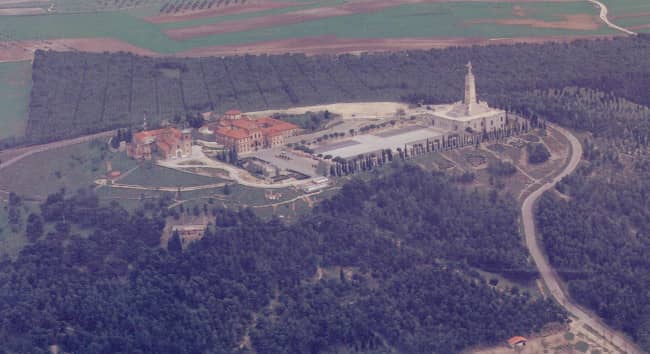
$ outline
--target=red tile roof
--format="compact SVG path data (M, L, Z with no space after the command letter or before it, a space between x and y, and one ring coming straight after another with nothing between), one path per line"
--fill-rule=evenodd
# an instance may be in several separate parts
M134 134L134 140L138 143L145 143L149 139L158 137L162 135L171 136L178 138L180 137L181 133L178 129L170 127L166 127L168 128L163 128L155 130L151 130L139 132Z
M249 137L249 135L246 131L222 127L216 130L216 134L219 135L225 136L237 140Z
M283 133L292 130L300 128L293 124L276 119L268 117L264 117L256 120L257 124L261 127L262 130L265 135L279 135Z
M232 125L238 128L249 130L256 130L261 129L259 125L255 120L251 120L246 118L246 119L233 120L229 123Z
M166 155L173 150L173 146L179 143L179 139L181 138L181 131L175 128L170 127L159 129L139 132L134 135L134 141L138 144L143 144L148 143L149 139L153 139L157 147Z
M527 340L525 337L519 336L515 336L509 339L508 340L508 344L512 346L514 346L522 342L527 342Z
M238 115L242 113L240 110L230 110L224 113L227 115Z
M215 131L216 135L221 135L235 139L240 139L248 137L257 131L261 131L263 136L277 136L291 130L298 129L299 127L293 124L267 117L252 119L248 117L244 117L241 119L234 120L226 119L219 120L218 127Z

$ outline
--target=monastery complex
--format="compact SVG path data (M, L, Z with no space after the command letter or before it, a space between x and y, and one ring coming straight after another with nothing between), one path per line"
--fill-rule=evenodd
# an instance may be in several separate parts
M239 111L233 110L227 112L214 126L214 132L216 141L228 148L234 149L239 153L245 153L255 151L259 149L271 148L284 145L287 138L297 135L300 127L277 119L266 117L254 119L244 115Z
M472 64L468 63L464 83L464 98L456 103L424 106L390 102L390 110L380 110L381 103L347 103L331 105L338 121L334 121L298 137L301 131L299 126L282 120L268 117L275 111L257 112L261 117L249 116L237 110L231 110L216 118L211 111L203 113L204 119L209 120L195 135L191 130L181 130L171 127L136 133L126 149L130 157L141 160L161 159L168 160L197 159L209 164L209 159L219 159L267 179L310 178L323 177L323 168L332 168L337 171L340 166L360 160L367 159L370 165L387 154L391 155L416 156L427 152L445 150L477 144L487 139L509 136L513 132L519 132L526 123L515 117L510 120L505 111L491 107L484 101L478 99ZM318 107L299 107L281 113L286 116L316 112L329 111L329 106L323 105ZM314 191L323 186L307 185L305 191ZM193 138L197 139L193 157ZM345 105L354 109L346 111ZM341 113L335 113L338 105Z

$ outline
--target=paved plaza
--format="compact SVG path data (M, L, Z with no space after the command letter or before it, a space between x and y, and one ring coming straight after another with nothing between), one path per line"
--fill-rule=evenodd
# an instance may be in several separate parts
M415 126L408 127L384 132L375 135L373 134L357 135L347 140L319 147L314 152L326 155L331 155L332 157L351 158L359 155L366 154L386 149L396 150L398 148L404 148L404 146L419 142L438 138L443 135L443 131L434 129L429 127Z

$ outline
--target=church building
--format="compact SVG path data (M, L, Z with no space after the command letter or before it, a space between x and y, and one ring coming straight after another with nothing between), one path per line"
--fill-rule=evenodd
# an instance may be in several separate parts
M176 159L188 157L192 156L192 142L191 129L180 130L172 127L167 127L162 129L152 130L147 130L134 134L132 141L127 147L127 155L138 160L151 160L155 158L168 159Z

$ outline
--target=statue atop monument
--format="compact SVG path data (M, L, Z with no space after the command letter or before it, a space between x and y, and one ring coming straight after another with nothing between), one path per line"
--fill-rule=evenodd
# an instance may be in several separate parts
M454 117L469 117L486 114L491 111L491 108L484 102L478 100L476 90L475 76L472 71L473 67L470 61L466 66L467 68L467 73L465 76L464 99L454 104L448 114Z
M465 86L464 99L463 103L469 106L469 111L472 112L472 106L477 104L478 102L476 94L475 79L472 70L472 65L470 60L467 65L468 71L465 77Z

